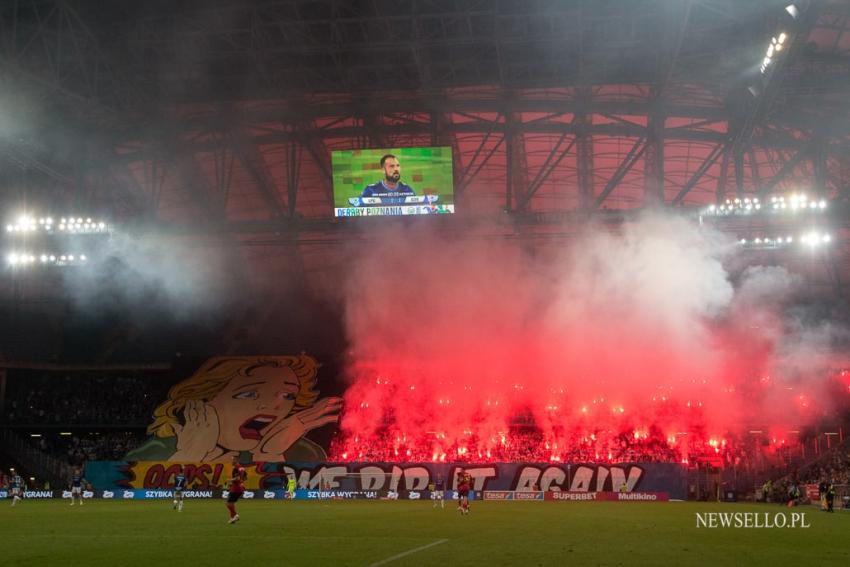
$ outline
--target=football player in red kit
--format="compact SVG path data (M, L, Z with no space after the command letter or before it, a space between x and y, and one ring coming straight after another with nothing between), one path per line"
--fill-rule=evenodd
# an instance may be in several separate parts
M457 480L458 503L460 512L464 515L469 514L469 499L468 499L471 483L471 476L462 470L458 472Z
M235 504L244 492L244 482L247 478L247 474L244 468L239 462L237 456L234 456L232 472L226 506L229 512L230 518L228 523L232 524L239 521L239 516L236 510Z

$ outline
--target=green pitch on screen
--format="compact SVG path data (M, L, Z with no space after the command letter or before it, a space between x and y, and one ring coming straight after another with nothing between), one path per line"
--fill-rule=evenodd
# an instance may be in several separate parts
M450 147L422 147L418 148L397 148L332 151L333 187L335 207L349 207L348 198L361 196L363 189L367 186L383 179L383 172L380 166L380 158L387 154L393 154L398 158L401 166L401 181L413 188L417 195L435 194L439 196L439 204L453 204L453 184L452 155Z

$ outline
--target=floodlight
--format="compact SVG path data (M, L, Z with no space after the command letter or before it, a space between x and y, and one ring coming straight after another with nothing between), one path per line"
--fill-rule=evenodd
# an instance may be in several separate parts
M789 5L785 7L785 11L793 18L795 19L799 16L799 11L795 4L789 4Z

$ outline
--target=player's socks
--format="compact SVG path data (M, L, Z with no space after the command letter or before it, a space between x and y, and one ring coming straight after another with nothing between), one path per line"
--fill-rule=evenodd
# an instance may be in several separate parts
M178 511L181 512L182 512L183 506L183 502L181 499L178 504Z

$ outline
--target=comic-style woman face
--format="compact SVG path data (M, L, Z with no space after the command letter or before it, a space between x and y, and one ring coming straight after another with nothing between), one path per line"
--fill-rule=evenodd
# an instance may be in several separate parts
M226 449L234 451L246 451L254 449L263 437L264 433L287 416L293 407L300 387L297 377L290 368L261 367L254 370L250 376L238 376L230 381L209 403L216 411L219 421L219 437L218 444Z

